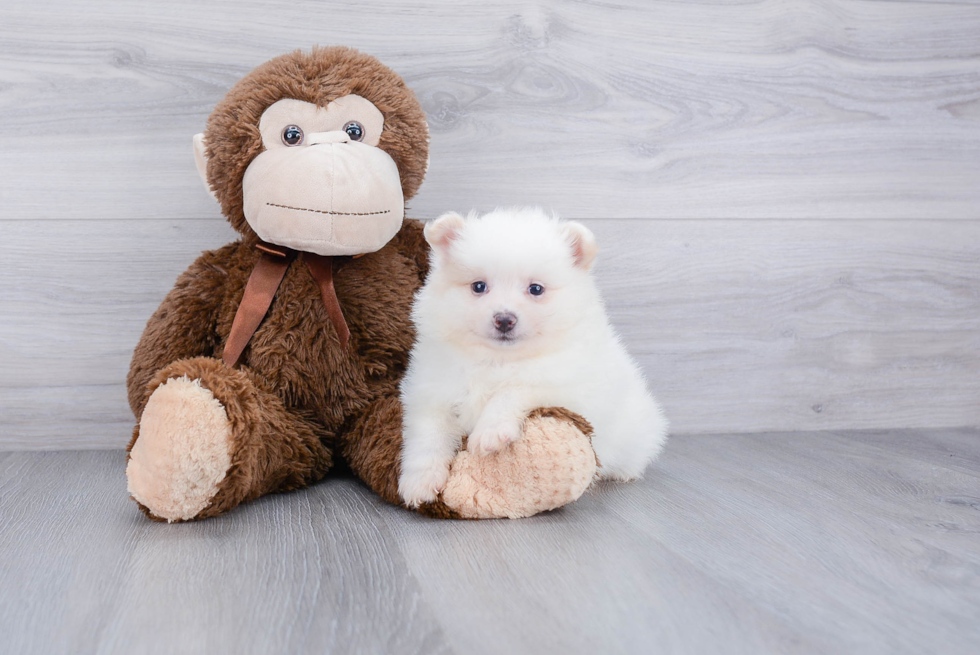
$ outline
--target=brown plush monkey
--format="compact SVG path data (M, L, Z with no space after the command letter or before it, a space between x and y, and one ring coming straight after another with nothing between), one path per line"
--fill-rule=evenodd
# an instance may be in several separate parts
M129 401L138 422L129 446L127 473L130 493L150 519L182 521L215 516L266 493L301 488L325 476L338 456L386 501L397 503L402 414L397 392L414 336L409 318L411 302L427 271L427 249L419 222L404 219L404 204L421 185L427 164L428 134L423 111L403 80L373 58L341 46L283 55L257 68L237 84L209 116L206 133L194 138L199 169L241 240L202 254L180 278L148 323L134 354L128 378ZM591 482L596 467L587 423L564 409L538 409L526 423L526 437L507 450L485 459L459 453L442 499L419 510L434 517L524 517L577 499Z

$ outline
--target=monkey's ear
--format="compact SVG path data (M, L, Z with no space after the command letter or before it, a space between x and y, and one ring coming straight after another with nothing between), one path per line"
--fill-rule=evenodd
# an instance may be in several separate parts
M592 232L582 224L576 221L568 221L563 227L568 241L571 247L572 254L575 265L587 271L590 270L598 253L598 246Z
M449 248L453 240L457 239L465 223L464 218L459 214L455 212L447 212L436 219L425 224L424 231L424 235L426 240L433 249L445 253Z
M206 147L203 133L199 133L193 136L193 142L195 162L198 173L203 182L206 189L213 199L217 199L215 194L208 183L207 178L207 164Z

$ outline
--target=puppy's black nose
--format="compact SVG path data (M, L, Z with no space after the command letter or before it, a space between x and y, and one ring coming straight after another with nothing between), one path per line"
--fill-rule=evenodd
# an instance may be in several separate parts
M513 329L517 322L517 318L514 314L508 313L498 313L494 315L494 324L497 330L502 333L508 333Z

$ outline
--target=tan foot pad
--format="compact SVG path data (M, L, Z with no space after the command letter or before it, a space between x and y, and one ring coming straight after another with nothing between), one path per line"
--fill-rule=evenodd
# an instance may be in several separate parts
M208 506L230 467L231 426L223 406L199 381L185 376L169 380L155 390L148 400L140 421L138 438L131 451L127 468L128 488L133 498L146 507L156 516L170 521L191 519Z
M590 485L596 475L596 460L590 440L568 422L549 417L536 417L526 421L524 437L502 451L483 457L462 450L454 460L447 485L442 495L443 502L465 518L522 518L563 506L579 498Z

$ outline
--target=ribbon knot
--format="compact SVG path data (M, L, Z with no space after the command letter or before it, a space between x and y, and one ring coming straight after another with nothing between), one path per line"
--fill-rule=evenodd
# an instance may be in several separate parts
M245 288L242 300L236 313L223 353L223 361L230 367L238 367L245 348L266 315L278 289L291 263L298 255L298 251L260 241L256 246L261 255L251 273ZM337 297L333 281L333 257L303 251L304 260L320 291L322 301L329 319L337 334L342 348L347 348L350 333Z

